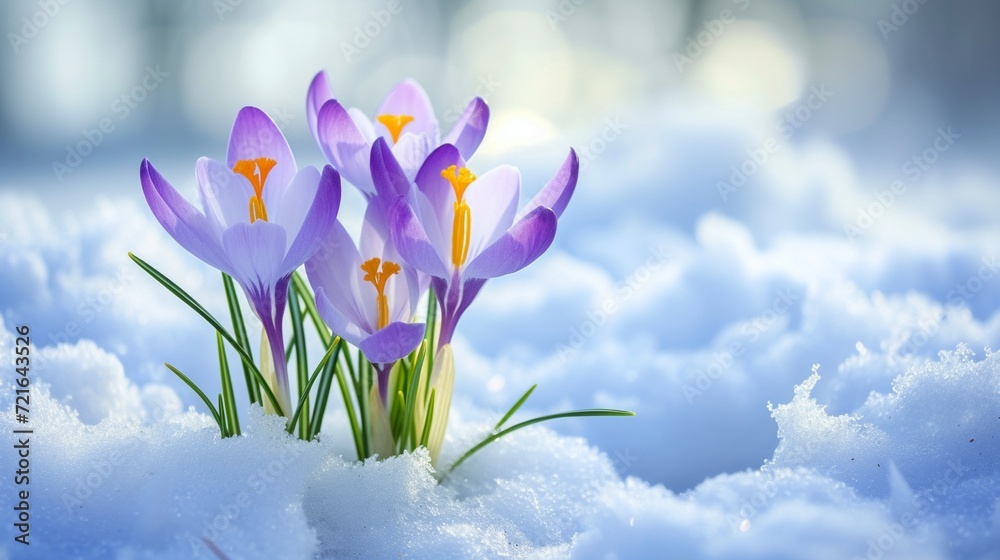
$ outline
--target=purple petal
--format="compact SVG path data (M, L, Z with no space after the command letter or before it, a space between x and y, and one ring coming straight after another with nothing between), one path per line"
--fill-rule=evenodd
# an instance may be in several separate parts
M537 259L550 245L555 235L557 219L552 210L544 207L537 207L467 265L463 273L463 278L492 278L518 271Z
M341 190L340 177L332 167L328 165L324 169L310 206L310 200L294 198L301 193L291 192L282 202L286 205L309 207L308 211L297 229L288 229L289 235L295 236L281 265L283 270L289 273L300 266L317 251L336 221L341 199ZM291 228L297 225L293 223L287 227Z
M219 238L214 234L212 226L207 218L188 202L159 174L148 160L144 159L140 166L140 177L144 195L151 210L159 223L181 246L206 263L224 272L232 274L229 264Z
M470 244L468 258L473 259L506 232L513 224L518 205L520 188L520 172L510 165L503 165L488 171L471 184L465 192L464 198L471 211L471 221Z
M518 216L518 220L538 206L549 208L554 212L557 217L561 216L569 201L575 189L577 183L579 166L579 160L575 151L571 149L569 154L564 162L557 172L535 197L524 207Z
M331 304L352 323L356 324L365 329L370 329L366 309L360 301L361 291L359 272L362 260L353 240L339 221L335 222L315 253L305 264L307 276L314 291L324 289Z
M306 101L307 121L314 138L319 145L320 141L318 131L318 116L320 109L326 101L334 98L333 93L330 87L325 71L320 71L314 78L309 87Z
M227 165L231 170L238 160L253 160L257 158L269 158L278 162L268 175L266 185L287 185L297 173L297 166L288 144L281 132L270 118L260 109L253 107L244 107L237 115L231 132L227 156Z
M357 348L369 334L363 330L360 326L353 322L333 305L323 287L319 287L315 289L315 301L318 313L333 333L339 336Z
M395 157L391 149L384 138L380 137L373 144L370 157L370 171L375 187L376 192L381 196L393 201L397 196L405 196L409 191L410 183Z
M370 362L380 364L391 363L405 356L414 350L423 339L425 328L424 324L395 322L378 331L362 341L358 346Z
M390 226L391 236L398 252L409 265L430 275L440 277L447 277L447 268L440 258L438 250L432 245L422 225L404 197L400 197L394 202L390 215Z
M205 157L197 159L196 174L200 196L205 215L212 225L217 237L221 240L221 233L230 226L241 221L249 221L248 203L254 192L246 178L235 173L220 162Z
M455 196L450 182L441 176L442 171L454 164L458 169L467 165L456 146L448 144L443 144L433 151L425 160L415 178L418 189L425 195L432 206L438 211L454 202Z
M370 174L370 153L369 144L362 135L354 121L345 109L334 99L325 103L320 110L318 118L318 132L320 145L329 162L338 170L343 177L369 197L374 196L375 191Z
M286 240L285 230L281 226L261 220L251 223L237 223L223 233L223 245L233 267L233 276L243 287L252 303L257 305L266 300L270 305L271 292L278 281L285 274L281 269L281 263L285 254Z
M419 135L405 134L392 147L392 151L395 157L408 179L412 181L431 150L438 145L431 139L424 135Z
M428 96L421 86L413 80L407 79L398 84L384 99L376 112L376 116L385 114L392 115L409 115L415 119L403 128L402 134L408 133L418 135L423 134L436 143L439 135L438 123ZM375 125L376 131L382 136L391 137L386 127L380 123Z
M458 148L463 158L468 159L472 156L481 143L485 135L489 119L489 108L483 99L476 97L469 104L452 128L442 139L442 143L453 144Z

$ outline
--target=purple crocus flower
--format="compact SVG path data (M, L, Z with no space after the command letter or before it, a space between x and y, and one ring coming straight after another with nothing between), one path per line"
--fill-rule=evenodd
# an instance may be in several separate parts
M275 393L285 415L292 415L282 333L282 319L287 300L287 289L292 272L314 254L335 223L341 196L340 176L330 165L321 172L311 166L298 170L289 147L280 131L265 113L255 107L244 107L237 116L230 136L226 164L202 157L196 162L196 174L203 211L199 211L179 194L156 170L148 160L142 160L140 175L144 195L155 217L178 243L201 260L233 277L241 285L254 312L261 321L273 361L276 382Z
M408 79L398 84L379 105L373 121L357 108L346 109L335 99L324 72L319 72L312 81L307 97L307 116L312 133L330 163L368 198L375 196L376 190L369 170L369 155L373 144L379 136L390 141L394 155L411 181L427 155L442 143L454 144L465 159L471 157L484 137L489 118L489 108L479 96L473 99L443 139L439 137L439 126L426 92L415 81Z
M389 370L396 361L414 350L424 338L424 324L412 323L420 293L417 271L401 259L389 235L388 210L397 193L406 189L408 184L392 185L382 150L389 150L380 138L370 156L370 171L384 196L377 195L370 200L364 217L359 244L355 243L338 219L315 255L306 262L306 271L315 293L317 310L333 332L360 349L379 372L379 389L382 402L386 402ZM403 172L395 165L392 177L399 177Z
M558 219L567 205L577 182L579 161L573 149L556 174L521 211L517 211L520 187L519 170L510 166L497 167L477 177L468 168L458 147L446 144L436 149L426 160L416 175L417 189L408 196L399 196L393 204L390 215L391 235L400 254L407 263L430 276L442 311L440 347L450 342L457 322L488 279L512 273L525 267L539 257L552 244Z

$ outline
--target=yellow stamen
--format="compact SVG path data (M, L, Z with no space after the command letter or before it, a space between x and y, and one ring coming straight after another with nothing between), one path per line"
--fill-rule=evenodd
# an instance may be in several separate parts
M386 284L389 278L400 271L401 267L396 263L389 261L383 261L377 257L373 257L360 266L361 270L366 273L362 280L372 283L377 292L377 298L376 302L378 308L377 329L380 330L386 327L389 323L389 316L388 299L384 292ZM378 270L381 263L381 272Z
M278 164L275 160L263 157L250 160L239 160L233 167L233 171L246 177L254 189L255 194L249 200L249 210L251 223L260 220L268 221L266 209L262 196L263 190L268 174Z
M377 121L385 126L389 131L394 144L396 143L403 129L406 125L414 120L414 116L403 114L394 115L390 114L383 114L376 117Z
M471 238L471 210L464 200L464 191L478 178L467 168L453 165L441 171L441 176L450 182L454 191L456 198L454 205L454 216L452 236L452 261L455 267L461 267L467 259Z

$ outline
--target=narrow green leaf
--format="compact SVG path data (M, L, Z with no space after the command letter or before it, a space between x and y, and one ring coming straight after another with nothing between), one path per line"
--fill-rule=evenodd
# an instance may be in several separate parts
M538 417L522 422L490 435L469 450L464 454L449 468L449 472L452 472L467 459L484 447L502 437L522 428L538 423L561 418L580 417L617 416L623 417L630 416L635 416L635 412L609 409L587 409L560 413Z
M409 374L408 387L405 400L406 406L404 414L400 440L397 442L400 452L407 449L407 443L410 438L411 431L415 429L414 414L415 406L424 358L427 352L427 342L423 341L418 347L414 364L412 370ZM415 448L416 445L416 438L415 434L413 438Z
M218 411L202 390L191 380L179 370L169 363L163 364L192 389L202 400L204 402L219 426L224 436L225 430L224 426Z
M222 394L218 394L218 408L220 416L223 435L221 436L224 438L231 437L233 434L229 428L230 422L228 418L228 413L226 409Z
M429 398L428 399L428 403L427 414L424 423L423 431L420 438L419 445L426 447L428 443L431 430L431 426L433 421L434 415L435 389L431 389Z
M221 273L234 332L234 336L239 344L243 347L252 360L251 347L244 322L239 298L232 278L225 273ZM263 404L258 384L250 369L245 363L241 363L245 378L246 386L251 404L259 403Z
M304 305L306 314L311 318L324 347L329 347L333 339L333 335L320 316L316 308L314 298L308 286L296 270L292 275L292 284L297 291Z
M304 388L300 392L300 398L295 408L295 412L289 421L286 428L289 433L294 433L296 424L299 420L303 412L308 413L307 401L311 387L322 372L335 351L335 347L331 346L321 361L320 361L312 374L304 384Z
M237 351L244 363L249 367L270 401L274 409L280 415L284 415L276 398L251 357L248 353L219 322L216 318L209 313L204 307L185 291L168 278L153 267L129 251L129 256L136 264L177 297L201 316L225 338L228 343Z
M494 429L499 430L516 412L527 400L536 388L537 384L530 387L524 394L511 408L501 419L496 425Z
M241 434L236 405L234 392L231 379L229 366L222 337L218 332L216 332L217 346L219 357L222 390L226 405L227 429L231 435L237 435Z
M308 379L307 351L303 325L303 314L299 303L298 290L293 284L291 290L291 295L288 299L288 307L290 312L296 358L296 370L300 401L299 409L295 411L296 417L300 415L299 430L299 439L308 440L310 432L309 426L310 414L309 416L308 388L304 389ZM332 352L332 348L329 349L327 355Z

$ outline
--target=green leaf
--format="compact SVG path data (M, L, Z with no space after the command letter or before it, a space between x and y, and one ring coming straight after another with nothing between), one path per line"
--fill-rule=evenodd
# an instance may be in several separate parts
M314 298L308 286L296 270L292 275L292 284L298 293L304 305L306 314L311 318L324 347L329 347L333 340L333 336L316 309Z
M304 388L300 390L300 398L297 404L295 412L287 424L286 428L289 433L294 433L295 426L304 411L308 413L307 401L311 387L322 372L335 350L335 346L331 346L328 350L323 359L317 365L313 373L304 384Z
M219 426L224 438L225 436L225 429L222 420L218 411L202 390L191 380L179 370L169 363L163 364L192 389L202 400L204 402Z
M232 435L238 435L241 433L236 406L235 397L231 379L229 367L222 336L216 331L217 345L219 357L221 381L225 406L227 413L224 415L227 419L227 431Z
M427 341L423 341L418 348L414 365L409 375L409 386L406 394L405 403L405 410L402 422L402 428L400 432L400 436L397 441L398 451L401 452L407 448L407 442L415 425L414 420L415 403L416 403L423 364L427 350ZM416 446L416 436L413 436L414 446Z
M168 278L153 267L129 251L129 256L136 264L177 297L201 316L225 338L228 343L236 350L244 364L249 367L270 401L274 409L280 415L284 415L276 398L251 357L247 351L233 337L204 307L185 291Z
M234 336L239 344L244 348L252 360L251 346L246 330L239 299L232 278L225 273L221 273L234 332ZM251 404L259 403L263 404L258 384L250 369L245 363L241 362L249 398Z
M296 411L296 416L301 415L299 425L299 438L308 441L310 432L309 425L309 415L308 388L304 389L308 379L307 351L303 325L303 314L299 303L298 290L293 284L291 289L292 293L288 300L295 348L296 362L297 384L299 389L300 403L299 407ZM328 352L332 351L332 347Z
M621 417L630 416L635 416L635 412L609 409L587 409L560 413L538 417L520 423L490 435L465 453L449 468L449 472L453 472L456 468L475 453L494 441L519 429L538 423L561 418L580 417L617 416Z
M422 446L427 447L431 430L431 426L434 418L435 389L431 389L428 401L428 411L424 422L423 431L420 438L419 445Z
M524 394L511 408L501 419L496 425L494 429L499 430L527 400L537 387L537 384L530 387Z

